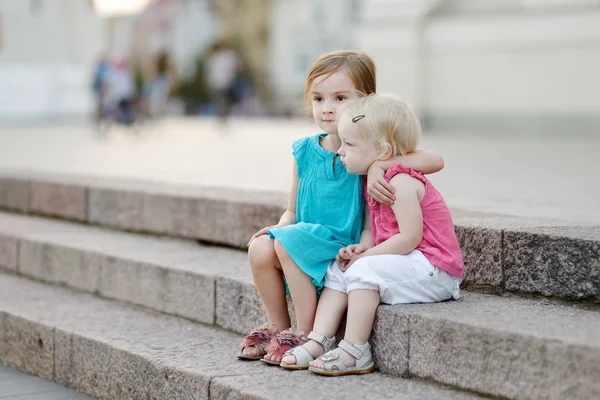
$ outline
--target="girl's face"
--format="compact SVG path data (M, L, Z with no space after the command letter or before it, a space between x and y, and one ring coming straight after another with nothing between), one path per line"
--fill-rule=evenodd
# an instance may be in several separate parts
M337 152L341 157L342 162L350 174L366 175L369 168L373 162L377 160L380 156L377 144L371 140L365 139L361 134L358 125L352 122L352 116L345 115L339 122L339 130L338 134L341 140L341 147Z
M310 93L312 105L312 111L314 119L318 126L325 132L329 134L338 134L337 122L337 118L340 113L341 109L346 103L359 97L354 84L345 70L339 70L329 75L327 74L315 78L311 85L311 89Z

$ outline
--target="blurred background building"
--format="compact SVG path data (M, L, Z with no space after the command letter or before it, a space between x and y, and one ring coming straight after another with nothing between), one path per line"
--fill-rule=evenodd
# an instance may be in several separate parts
M89 76L90 64L98 54L102 46L102 33L103 21L96 13L91 1L71 0L1 0L0 5L0 33L2 44L0 50L0 121L27 121L54 118L70 117L87 113L91 105L89 89Z
M411 100L420 110L428 127L437 129L546 131L551 130L600 131L600 0L179 0L1 0L0 8L0 121L31 121L85 117L94 106L90 89L94 62L104 53L128 55L139 81L147 76L153 58L160 52L168 52L181 79L181 87L173 94L186 104L179 112L198 114L207 98L202 82L202 69L207 50L216 39L230 38L243 61L245 79L263 110L272 116L302 113L302 93L307 70L319 54L333 49L350 48L365 51L375 59L378 69L378 91L396 93Z

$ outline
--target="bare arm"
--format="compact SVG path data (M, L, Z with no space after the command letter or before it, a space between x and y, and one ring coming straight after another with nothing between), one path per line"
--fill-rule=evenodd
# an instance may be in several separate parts
M422 150L416 150L415 152L405 155L398 155L390 158L389 160L377 161L370 167L372 168L375 166L387 171L388 168L395 164L399 163L403 165L425 174L430 174L438 172L444 168L444 159L437 153L432 151Z
M288 204L286 210L282 215L279 221L278 226L282 226L294 224L296 223L296 212L297 194L299 182L298 174L298 170L296 161L294 159L293 166L293 172L292 185L290 191L288 200Z
M372 247L375 245L374 240L372 235L370 219L368 209L365 205L364 216L364 225L360 240L360 245L363 245L367 249Z
M430 174L440 171L444 166L444 160L438 153L424 150L417 150L411 154L394 156L387 160L377 161L370 166L367 176L367 192L374 200L387 205L392 205L395 199L393 187L383 178L386 170L393 165L399 163L425 174Z
M369 213L367 207L365 207L364 214L364 227L361 233L360 244L353 244L340 249L338 254L336 257L340 270L345 271L350 266L352 258L358 257L368 249L375 245L371 230Z

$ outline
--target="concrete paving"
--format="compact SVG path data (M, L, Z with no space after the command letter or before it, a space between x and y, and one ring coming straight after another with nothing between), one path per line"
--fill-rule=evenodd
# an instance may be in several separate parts
M0 363L0 400L93 400L92 398L71 389L65 388L54 383L45 380L5 366Z
M0 126L0 170L19 169L77 174L87 174L197 185L230 186L245 188L287 191L291 180L291 143L297 138L318 132L313 122L302 120L237 119L224 129L211 119L182 119L168 120L134 131L117 127L101 137L88 123L71 123L42 125ZM600 148L600 134L583 134L573 133L538 135L524 135L484 132L480 134L427 132L420 147L437 151L444 157L446 165L443 171L430 177L452 208L529 217L555 218L575 221L582 224L600 224L600 159L597 155Z

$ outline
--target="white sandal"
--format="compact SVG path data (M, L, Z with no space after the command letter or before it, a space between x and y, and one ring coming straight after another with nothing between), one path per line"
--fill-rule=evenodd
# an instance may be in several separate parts
M346 367L342 361L341 361L338 353L330 351L318 358L324 361L324 368L309 367L309 370L315 374L327 376L339 376L355 374L364 374L372 372L374 369L374 363L372 358L370 342L361 345L351 343L343 340L339 343L338 347L349 353L351 355L356 359L356 366Z
M282 362L280 363L280 367L290 370L299 370L308 369L309 365L309 362L314 360L313 356L302 346L299 346L287 351L284 356L294 355L297 361L293 364L289 364ZM312 330L306 339L312 340L320 344L323 348L325 353L326 353L333 349L335 345L335 336L328 338Z

